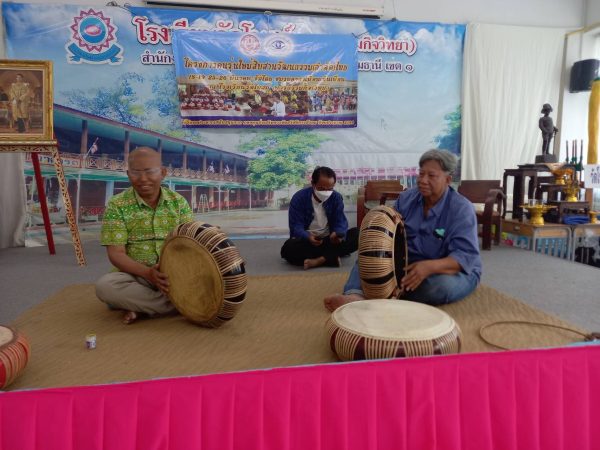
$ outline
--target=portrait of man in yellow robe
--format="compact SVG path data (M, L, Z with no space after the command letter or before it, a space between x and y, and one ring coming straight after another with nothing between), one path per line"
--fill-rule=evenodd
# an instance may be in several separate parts
M21 73L16 74L16 81L11 84L9 92L9 99L11 107L12 117L17 130L20 134L26 131L25 121L29 118L29 104L33 94L29 84L23 81L23 77Z

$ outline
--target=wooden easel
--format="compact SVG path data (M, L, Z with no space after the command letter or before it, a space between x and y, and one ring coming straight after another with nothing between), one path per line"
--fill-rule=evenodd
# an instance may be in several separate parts
M56 140L49 141L29 142L20 142L4 141L0 142L0 153L31 153L32 160L36 182L48 245L50 254L55 254L55 249L51 226L38 156L38 153L50 153L52 157L64 204L66 216L70 230L75 251L77 261L80 266L85 266L86 262L80 239L78 228L76 224L71 202L66 184L62 162L58 148L58 144Z

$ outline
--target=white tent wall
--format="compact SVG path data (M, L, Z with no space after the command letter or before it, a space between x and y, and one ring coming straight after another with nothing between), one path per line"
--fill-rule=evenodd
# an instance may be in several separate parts
M533 162L535 155L541 152L541 134L538 128L541 106L548 102L556 108L559 92L563 43L565 30L558 28L531 27L483 24L468 24L464 52L462 138L462 179L499 179L506 168L515 167L519 164Z
M586 0L585 19L585 26L589 26L596 23L600 22L600 1L596 0Z
M578 29L588 21L592 22L600 20L600 5L598 0L463 0L385 0L386 18L394 17L400 20L453 23L467 23L471 22L539 27L555 27L569 29ZM23 225L25 213L23 170L23 155L5 155L0 155L0 178L3 182L0 188L0 247L23 245ZM565 101L565 111L563 122L559 126L568 128L570 123L581 121L571 109L580 110L580 104L572 105ZM86 0L72 0L68 2L55 3L104 6L108 1ZM0 29L1 36L0 45L0 55L4 55L4 30ZM48 3L48 0L28 0L27 3ZM329 4L348 3L344 0L329 0ZM142 1L128 1L133 5L144 5ZM123 0L117 0L120 5L125 4ZM591 14L596 20L588 19ZM19 186L17 193L14 186ZM493 110L489 114L497 114ZM3 186L12 187L2 189Z
M24 231L26 211L26 200L25 183L23 173L23 156L20 154L0 154L0 248L24 245ZM0 42L0 56L5 57L3 22L0 19L0 28L2 35Z
M587 29L570 33L565 39L566 47L565 59L563 67L562 102L562 115L557 126L561 129L557 139L561 141L556 143L560 148L561 159L566 158L565 141L577 140L579 145L579 139L584 141L584 164L586 156L588 141L588 115L589 91L569 93L570 72L574 63L581 60L600 57L600 0L586 0L583 24Z

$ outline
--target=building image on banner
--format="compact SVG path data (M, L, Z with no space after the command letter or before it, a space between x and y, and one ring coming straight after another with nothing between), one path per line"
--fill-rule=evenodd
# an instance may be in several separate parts
M185 195L199 217L220 225L232 236L283 236L287 234L287 202L296 191L306 185L315 166L330 166L339 175L336 187L344 196L348 219L352 224L358 187L372 179L398 179L406 188L414 185L419 155L429 148L445 148L460 156L460 102L464 25L300 16L272 15L179 9L2 3L8 57L53 61L54 70L55 131L59 142L73 203L78 205L78 220L92 230L109 198L127 183L125 168L126 152L141 144L162 150L163 161L169 172L166 182ZM210 63L244 63L260 69L226 74L188 67L184 77L177 77L178 56L173 44L179 34L196 39L217 39L221 46L244 41L237 53L215 52L205 59ZM343 49L348 56L308 50L300 60L286 60L287 55L261 56L259 47L284 48L289 43ZM350 70L315 74L300 81L298 72L282 70L288 64ZM225 126L186 126L186 121L252 121L244 128ZM32 226L36 223L37 196L30 188ZM193 67L205 56L186 55ZM52 200L55 182L47 181ZM324 128L309 123L326 119ZM285 128L272 126L286 120ZM27 165L26 174L32 176L31 165ZM259 42L245 36L259 37Z
M234 154L136 128L60 106L55 104L55 133L60 146L69 192L73 200L76 220L78 224L96 229L93 224L101 221L109 198L129 187L125 162L130 151L139 146L149 146L158 150L167 169L166 185L184 196L191 206L194 213L202 214L267 207L272 192L252 190L247 181L247 167L249 160L248 156ZM46 177L45 189L48 199L51 218L54 223L66 223L65 215L51 157L41 156L42 172ZM37 194L29 155L26 172L29 203L28 227L44 224L37 204Z

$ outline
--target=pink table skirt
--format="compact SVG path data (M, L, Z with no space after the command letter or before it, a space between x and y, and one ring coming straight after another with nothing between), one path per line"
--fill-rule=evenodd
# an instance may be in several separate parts
M474 449L533 449L600 449L600 347L589 346L546 350L477 354L313 366L138 382L134 383L0 393L0 448L4 450L135 449L271 449L275 450L350 449Z

